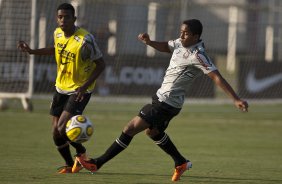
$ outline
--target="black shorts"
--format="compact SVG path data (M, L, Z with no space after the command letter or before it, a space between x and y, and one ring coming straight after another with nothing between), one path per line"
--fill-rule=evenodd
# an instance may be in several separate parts
M75 101L75 100L77 96L76 94L69 95L63 94L61 94L56 91L53 97L53 98L50 109L50 115L60 117L61 113L64 111L66 111L72 114L73 115L78 115L82 114L91 97L91 93L85 93L84 96L83 100L81 102Z
M161 102L159 101L157 96L156 95L152 97L152 104L148 104L143 107L140 111L138 116L139 116L148 123L150 124L150 129L155 128L156 128L161 132L165 131L166 127L167 128L170 121L170 120L180 112L181 108L176 108L169 105L163 102Z

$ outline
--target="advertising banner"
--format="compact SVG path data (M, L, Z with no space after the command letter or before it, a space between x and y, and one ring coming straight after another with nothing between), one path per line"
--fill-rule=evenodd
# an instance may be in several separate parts
M107 94L117 95L150 96L155 94L157 90L161 85L166 70L169 64L169 58L142 58L138 57L138 62L134 61L131 57L120 57L118 58L114 58L108 62L104 73L98 81L97 84L97 89L101 95L109 95ZM214 84L206 75L195 80L191 91L187 95L188 97L199 98L211 98L215 96Z
M239 71L239 94L244 98L282 98L282 63L278 62L268 63L264 61L258 61L256 62L240 62Z
M154 58L135 56L119 56L115 57L105 58L106 66L105 70L98 79L96 83L95 94L106 96L112 95L117 96L151 96L156 93L157 89L160 87L166 70L169 64L169 57L154 57ZM42 94L51 93L55 91L56 69L56 63L53 58L46 61L43 61L45 57L35 56L34 73L33 77L34 89L34 94ZM28 84L28 65L24 63L0 62L0 83L1 81L0 90L10 92L14 87L18 91L22 88L21 85ZM213 82L206 76L205 76L195 79L192 89L187 95L188 97L199 98L213 98L215 91ZM6 85L4 86L4 81Z

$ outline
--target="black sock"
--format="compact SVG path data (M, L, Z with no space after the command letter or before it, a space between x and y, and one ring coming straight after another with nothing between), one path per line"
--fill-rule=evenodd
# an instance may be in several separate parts
M133 137L130 136L122 132L122 133L119 138L116 139L113 143L106 151L103 155L98 158L95 159L97 164L97 167L98 169L104 164L111 159L117 155L122 151L127 148L127 147L130 143Z
M186 162L186 160L179 152L173 143L170 139L168 135L164 132L152 138L157 145L168 154L171 156L175 163L175 166L178 166Z
M61 138L57 137L53 137L54 142L57 147L57 151L58 150L60 154L63 158L64 159L67 166L73 166L74 162L70 151L69 145L70 144Z
M61 146L57 148L59 152L65 161L67 166L73 166L74 162L70 151L68 143L65 143L67 144Z
M76 150L77 155L78 155L82 154L86 152L86 148L80 143L70 142L70 143Z

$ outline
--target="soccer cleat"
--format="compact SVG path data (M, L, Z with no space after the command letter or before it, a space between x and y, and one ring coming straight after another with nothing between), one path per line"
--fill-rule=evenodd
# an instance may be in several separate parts
M92 173L97 171L98 169L96 164L96 160L92 159L86 160L82 157L77 157L78 160L83 167L88 170L92 172Z
M76 156L75 161L72 168L72 173L78 173L82 168L83 170L83 167L78 160Z
M175 168L174 173L172 177L172 181L176 181L180 180L181 175L187 170L190 170L188 169L192 168L192 163L189 161L185 162L184 164L180 165Z
M72 173L72 167L70 166L63 166L59 168L58 169L58 173L61 174Z

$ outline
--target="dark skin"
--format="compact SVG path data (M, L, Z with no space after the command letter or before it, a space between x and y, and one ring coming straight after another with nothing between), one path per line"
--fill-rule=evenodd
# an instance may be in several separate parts
M248 112L248 103L245 101L240 99L232 88L219 72L217 69L216 71L210 72L208 75L215 83L218 86L223 89L224 92L234 101L234 105L239 109L244 112ZM124 127L123 132L127 134L128 135L133 136L144 130L148 136L153 137L159 134L160 133L156 128L150 129L149 128L150 125L145 121L138 116L136 116ZM188 25L184 24L182 24L180 30L180 36L181 42L184 47L189 47L198 43L200 39L200 36L196 34L193 34L189 29ZM164 52L171 53L171 52L168 46L168 42L162 42L152 41L147 33L142 33L138 35L138 39L145 44L152 47L161 52Z
M59 27L63 30L65 37L69 37L73 35L75 33L76 29L75 23L76 19L76 18L71 10L58 10L57 13L57 21L58 27ZM86 82L80 87L76 89L76 101L82 101L85 93L90 85L95 81L105 68L105 63L103 59L104 58L100 58L96 60L95 59L96 68L93 72L92 74ZM67 122L67 121L74 115L66 111L63 111L60 117L54 116L52 116L52 124L53 134L54 136L58 136L65 135L65 126ZM30 54L41 55L53 55L55 54L55 50L54 46L45 48L37 49L31 49L27 43L23 41L19 41L18 46L18 47L21 51L26 52Z
M65 37L69 37L73 35L75 31L76 27L74 23L75 23L76 19L76 18L73 14L71 10L58 10L57 17L57 23L58 25L64 32Z

